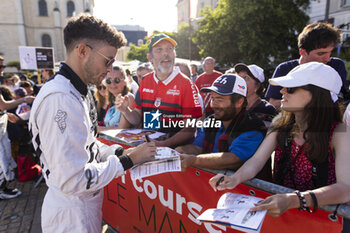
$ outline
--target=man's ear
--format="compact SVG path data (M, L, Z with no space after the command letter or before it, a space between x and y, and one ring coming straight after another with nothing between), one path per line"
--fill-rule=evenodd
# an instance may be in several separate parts
M304 56L308 55L307 51L304 49L300 48L299 51L300 56Z
M75 49L77 56L81 58L85 58L88 55L91 50L87 45L86 47L86 44L81 43L77 45Z
M238 99L235 105L235 108L242 108L244 101L244 97L242 97Z
M149 62L153 65L151 55L150 53L147 53L147 58Z

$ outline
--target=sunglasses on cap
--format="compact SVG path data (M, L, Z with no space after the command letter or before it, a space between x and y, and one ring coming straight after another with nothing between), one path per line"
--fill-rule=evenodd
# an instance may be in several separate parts
M100 52L96 50L95 50L96 52L97 53L101 56L106 59L105 66L108 67L112 65L114 63L115 59L116 58L110 58L106 56ZM90 48L92 50L94 50L94 48L91 46L87 44L85 45Z
M111 85L113 81L117 84L118 84L122 81L120 80L124 80L125 79L121 79L117 77L112 80L112 78L108 78L106 79L106 83L110 85L110 83Z
M101 86L103 85L97 87L98 90L102 90L102 89L106 90L106 86Z
M289 94L292 94L299 88L306 90L310 90L311 89L307 86L301 86L299 87L294 87L286 88L286 92Z

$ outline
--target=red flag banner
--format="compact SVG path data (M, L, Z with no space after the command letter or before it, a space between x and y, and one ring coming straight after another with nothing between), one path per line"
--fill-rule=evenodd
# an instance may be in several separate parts
M195 168L191 168L184 172L174 172L166 173L134 181L131 180L129 172L124 176L113 180L104 190L103 218L108 224L119 232L124 233L136 232L181 233L204 233L239 232L229 227L208 223L202 223L195 219L208 208L215 208L218 200L224 192L214 192L207 181L215 174ZM337 232L341 232L342 226L342 218L340 217L338 221L334 222L328 219L329 212L319 210L313 214L293 209L276 218L266 216L262 227L261 232L276 233L296 233L323 232L328 233ZM242 184L229 191L249 195L254 192L257 197L264 198L272 194Z

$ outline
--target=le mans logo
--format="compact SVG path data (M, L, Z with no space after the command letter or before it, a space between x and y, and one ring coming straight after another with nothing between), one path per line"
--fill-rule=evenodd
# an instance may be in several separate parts
M144 112L143 119L143 128L146 129L160 129L161 125L161 117L160 119L161 113L160 114L158 109L157 111L148 112Z

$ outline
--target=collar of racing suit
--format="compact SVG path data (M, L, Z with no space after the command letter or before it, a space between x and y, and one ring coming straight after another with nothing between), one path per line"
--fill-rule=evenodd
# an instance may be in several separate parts
M60 74L69 79L73 86L84 96L86 96L88 92L88 90L87 86L80 78L67 64L63 63L61 63L61 66L59 71L58 74Z

